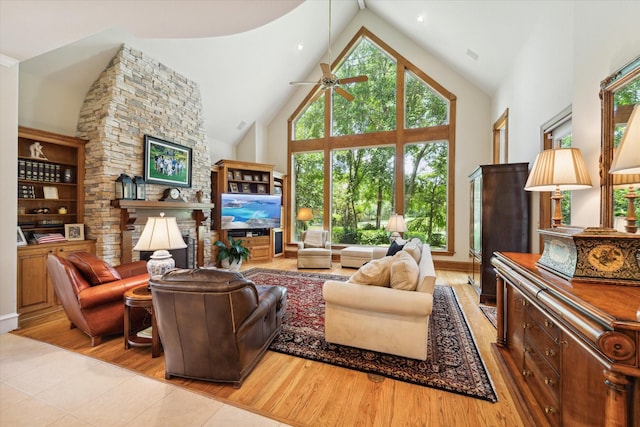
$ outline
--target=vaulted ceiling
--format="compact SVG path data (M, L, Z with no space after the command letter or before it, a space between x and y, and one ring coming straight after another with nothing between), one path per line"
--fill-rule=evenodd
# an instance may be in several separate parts
M298 88L289 85L290 81L320 78L319 62L326 61L328 42L328 0L232 0L198 1L185 0L75 1L66 0L26 1L0 0L0 52L4 64L12 58L20 62L20 71L84 94L123 42L142 51L201 85L208 140L218 143L236 144L254 121L267 124ZM544 13L544 1L486 1L332 0L332 36L333 40L361 10L366 9L385 21L490 95L508 72L519 50Z

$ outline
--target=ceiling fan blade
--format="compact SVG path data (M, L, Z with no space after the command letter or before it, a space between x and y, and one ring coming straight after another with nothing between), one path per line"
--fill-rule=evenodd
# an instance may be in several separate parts
M331 71L330 66L326 63L321 63L320 65L323 75L324 78L331 78Z
M288 83L291 85L315 85L319 84L319 82L303 81L296 81Z
M368 76L364 75L359 75L361 76L357 76L340 79L338 81L339 84L346 84L353 83L364 82L368 81Z
M335 86L335 88L334 88L338 94L345 98L347 101L352 102L355 97L351 94L340 87L339 86Z

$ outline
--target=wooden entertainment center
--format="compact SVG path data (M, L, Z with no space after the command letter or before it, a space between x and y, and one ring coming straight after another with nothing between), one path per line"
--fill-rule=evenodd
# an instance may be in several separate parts
M497 273L497 313L498 317L497 342L494 346L498 361L506 372L506 379L523 410L525 425L548 426L577 426L640 427L640 286L603 284L597 281L573 280L569 281L536 266L540 255L520 253L498 253L492 261Z
M225 219L222 215L222 193L234 193L240 195L271 195L275 194L284 195L284 180L274 177L273 165L255 163L232 160L221 160L216 163L212 177L212 197L215 202L214 213L212 217L212 228L218 235L219 240L228 243L230 237L242 240L244 246L250 250L251 255L249 261L270 261L275 256L281 255L274 253L275 237L276 229L259 227L253 228L228 228L223 225Z

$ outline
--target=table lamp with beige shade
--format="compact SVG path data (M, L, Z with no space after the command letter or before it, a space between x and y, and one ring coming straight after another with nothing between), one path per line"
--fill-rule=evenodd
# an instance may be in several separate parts
M619 145L614 152L614 156L611 168L609 172L613 175L613 182L614 188L629 188L625 196L628 200L628 205L625 230L630 233L637 233L637 219L634 202L636 197L635 189L640 186L640 104L637 104L633 109Z
M307 230L307 221L311 221L313 219L312 210L311 208L307 207L301 207L303 208L299 208L296 216L296 220L304 222L303 223L303 230Z
M176 217L166 217L161 212L159 217L150 217L148 218L142 233L137 243L133 249L137 251L154 251L147 263L147 269L151 278L157 278L161 276L166 272L175 268L175 261L168 250L181 249L186 248L187 246L177 224Z
M552 227L558 227L562 225L561 201L563 197L560 191L585 189L593 187L586 166L579 149L575 148L555 148L545 150L537 156L525 185L525 190L532 191L549 191L553 192L552 198L554 201L554 211L552 219Z
M402 233L407 232L407 227L403 215L398 215L400 214L392 213L386 226L386 230L391 232L390 240L394 241L398 238L402 237Z

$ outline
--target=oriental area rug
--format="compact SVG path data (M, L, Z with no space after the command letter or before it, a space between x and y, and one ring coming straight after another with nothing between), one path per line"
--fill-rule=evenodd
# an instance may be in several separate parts
M322 286L325 280L347 280L346 276L253 268L242 272L243 276L251 280L258 285L279 285L287 287L288 291L286 316L283 321L283 330L270 346L270 350L311 360L318 361L414 384L438 389L493 402L497 402L497 395L452 287L435 285L433 312L430 317L429 334L427 342L427 361L422 361L346 346L327 343L324 339L324 301L322 297Z

